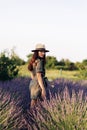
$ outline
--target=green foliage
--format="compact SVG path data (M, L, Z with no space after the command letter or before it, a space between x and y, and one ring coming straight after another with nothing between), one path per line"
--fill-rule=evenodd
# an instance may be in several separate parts
M11 56L10 56L12 60L14 63L15 64L18 66L26 64L24 63L26 62L22 59L15 53L14 48L11 50Z
M87 77L87 67L83 62L81 63L77 62L76 65L78 68L79 72L78 77L84 79L86 79Z
M84 69L82 70L81 68L80 71L79 77L82 78L86 79L87 77L87 69L86 68Z
M25 64L25 61L20 58L17 56L12 56L11 58L16 65L20 66Z
M46 59L46 68L48 69L53 68L51 69L55 69L55 68L58 64L58 62L56 58L57 57L51 56L47 56Z
M85 68L84 64L79 62L77 62L76 65L79 71L80 70L84 70Z
M60 59L62 60L58 61L58 66L65 66L65 60L64 59Z
M70 62L67 67L69 71L70 70L73 71L71 70L76 70L77 68L73 62Z
M14 79L12 78L17 77L18 73L18 69L16 63L15 64L14 59L12 59L5 55L7 54L4 52L2 54L1 52L0 59L0 80L4 81L7 80Z
M69 70L71 71L76 70L83 69L85 65L86 67L87 65L87 59L83 60L82 63L78 62L75 63L70 61L69 59L62 59L59 61L55 58L57 57L51 56L47 56L46 59L46 68L49 69L56 69ZM31 59L32 55L33 54L29 54L28 56L27 54L28 61L27 62Z
M87 59L85 59L82 61L83 65L87 66Z

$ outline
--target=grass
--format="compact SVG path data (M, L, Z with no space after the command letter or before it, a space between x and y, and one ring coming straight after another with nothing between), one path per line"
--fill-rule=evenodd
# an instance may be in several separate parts
M47 75L48 79L53 80L57 78L62 78L71 79L78 80L79 79L78 74L79 76L79 71L68 71L60 70L48 69L50 70L46 70L46 77ZM28 64L25 65L21 66L20 65L19 72L19 76L28 77L30 77L30 73L28 69Z
M28 64L26 64L19 67L19 76L28 77L30 77L30 73L28 69Z
M78 79L77 75L80 73L77 71L71 71L57 70L47 70L46 73L46 75L48 78L54 80L52 79L60 78L73 79Z

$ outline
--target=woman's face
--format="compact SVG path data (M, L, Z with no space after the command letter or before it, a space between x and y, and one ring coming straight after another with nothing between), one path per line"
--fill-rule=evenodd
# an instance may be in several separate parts
M45 51L41 51L43 50L39 51L38 52L39 57L43 58L45 54Z

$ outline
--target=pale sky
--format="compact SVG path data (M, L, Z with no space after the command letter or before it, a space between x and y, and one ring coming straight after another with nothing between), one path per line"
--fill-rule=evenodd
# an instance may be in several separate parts
M58 60L61 60L62 58L67 59L74 62L78 61L82 61L83 59L87 59L87 0L0 0L0 53L4 50L9 50L15 47L15 52L22 58L26 60L26 56L31 53L31 50L35 48L36 43L41 43L45 44L46 48L51 51L46 55L56 56Z

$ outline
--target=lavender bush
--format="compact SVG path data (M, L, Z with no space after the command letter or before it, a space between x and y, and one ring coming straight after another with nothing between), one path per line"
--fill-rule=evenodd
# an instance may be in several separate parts
M29 90L28 86L29 86L30 79L26 77L25 78L21 77L23 78L17 78L10 81L2 82L0 82L0 130L87 130L87 81L82 81L76 82L64 79L55 79L54 81L50 82L49 83L48 88L49 92L46 99L43 102L39 101L39 103L32 109L31 110L29 106L30 102L30 97Z

